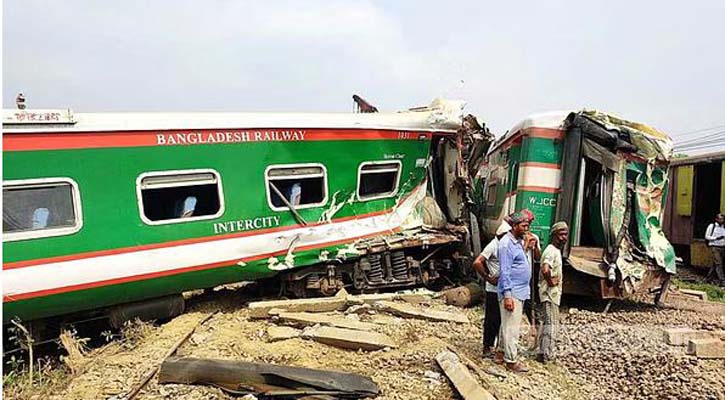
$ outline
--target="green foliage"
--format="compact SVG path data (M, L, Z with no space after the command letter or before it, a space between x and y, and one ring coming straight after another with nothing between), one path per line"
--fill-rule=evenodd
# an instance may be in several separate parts
M704 283L697 283L682 281L676 278L672 281L677 287L687 289L697 290L706 292L708 296L709 301L725 302L725 288L716 285Z

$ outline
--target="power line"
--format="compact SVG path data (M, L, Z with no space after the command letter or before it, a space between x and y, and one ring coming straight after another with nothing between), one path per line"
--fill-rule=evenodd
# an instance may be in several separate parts
M675 142L675 146L679 146L695 144L702 142L711 141L723 140L725 137L725 131L715 134L706 136L699 138L696 140L685 141L679 142Z
M719 143L705 143L703 144L694 146L684 147L676 147L673 149L680 150L687 150L700 148L711 147L725 147L723 144Z
M683 147L681 148L675 147L674 150L683 152L710 148L725 148L725 146L721 145L713 144L704 144L702 145L695 146L689 147Z
M689 139L678 141L675 142L680 145L685 144L692 143L712 138L725 138L725 130L721 130L723 131L719 131L712 133L700 136L700 137Z
M677 136L685 136L700 132L716 129L722 128L725 127L725 125L716 125L714 126L688 131L677 134Z
M720 140L708 140L706 141L705 141L683 145L675 145L674 147L678 148L699 147L705 145L711 145L709 144L716 145L720 144L725 146L725 142L724 142Z

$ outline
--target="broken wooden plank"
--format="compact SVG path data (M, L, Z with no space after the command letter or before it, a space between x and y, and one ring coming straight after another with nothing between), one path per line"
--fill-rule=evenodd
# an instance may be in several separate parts
M302 334L302 338L308 338L318 342L337 347L356 350L378 350L386 348L393 348L397 347L394 341L386 335L379 333L324 326L316 326L316 327L305 329Z
M310 298L287 300L281 300L261 301L249 303L248 307L249 309L251 318L266 318L270 316L269 311L273 309L279 309L291 312L327 312L331 311L342 310L346 307L347 299L347 292L342 288L334 297L316 298Z
M436 356L436 360L438 364L464 400L495 400L494 396L479 385L477 381L466 367L462 364L457 355L449 351L443 351Z
M313 326L318 324L326 326L330 326L349 329L367 331L374 330L377 326L376 324L361 322L350 318L342 317L337 317L329 315L304 312L284 312L284 311L277 314L278 318L283 321L289 323L306 326Z
M423 319L433 321L453 322L458 323L468 323L470 322L464 314L441 311L433 310L425 310L406 304L400 304L388 301L379 301L374 304L376 308L380 309L393 314L404 317L409 318Z
M290 389L307 391L311 389L325 392L330 395L348 398L374 397L380 393L377 385L367 377L357 374L252 362L175 357L167 359L162 365L159 375L159 383L202 384L210 384L224 388L235 393L247 392L271 396L289 393Z
M703 339L725 337L725 331L721 330L710 331L706 330L687 328L668 328L663 330L663 339L667 344L675 346L686 346L691 339Z
M693 339L688 342L688 354L694 355L699 358L718 359L725 358L725 340L718 338L711 338L707 339Z
M267 328L267 333L268 341L273 342L295 338L299 337L301 333L301 330L286 326L271 326Z

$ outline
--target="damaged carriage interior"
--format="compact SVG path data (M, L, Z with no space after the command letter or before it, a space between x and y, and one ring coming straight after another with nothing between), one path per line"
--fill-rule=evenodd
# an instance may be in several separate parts
M572 221L572 233L569 245L565 251L575 269L593 272L609 282L601 287L603 297L631 295L643 281L648 286L663 285L675 271L675 255L661 228L663 204L667 188L667 171L672 152L672 142L666 135L645 125L631 122L597 111L583 111L569 114L565 122L566 135L563 143L562 170L579 172L562 174L560 196L556 213L557 219ZM590 264L600 254L602 263L595 267Z

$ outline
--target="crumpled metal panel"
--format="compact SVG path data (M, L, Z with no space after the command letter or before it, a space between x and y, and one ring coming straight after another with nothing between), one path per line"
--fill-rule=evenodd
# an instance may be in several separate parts
M594 110L585 110L581 113L593 121L598 123L608 130L620 132L630 137L630 143L637 147L637 154L642 157L649 160L656 159L663 161L667 161L671 159L673 152L673 142L668 135L654 128L641 123L628 121L612 115Z

